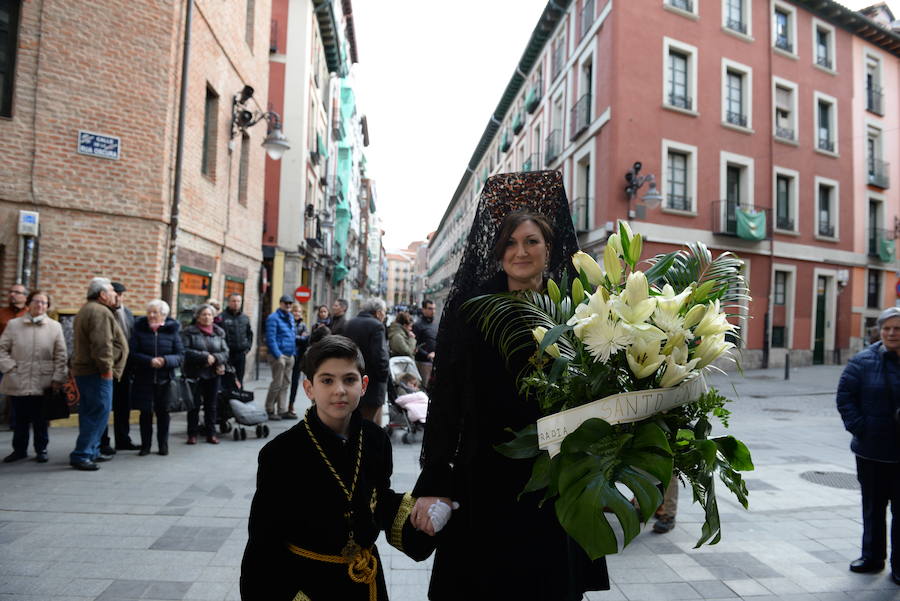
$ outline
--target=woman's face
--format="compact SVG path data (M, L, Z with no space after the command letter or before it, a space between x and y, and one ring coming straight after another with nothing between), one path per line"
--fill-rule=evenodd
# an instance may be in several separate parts
M212 310L208 308L202 310L197 317L197 321L200 325L207 326L212 325L214 317Z
M319 307L318 312L318 318L321 319L327 319L329 314L328 309L325 305Z
M291 312L295 320L299 321L302 317L302 311L299 303L295 303L292 305Z
M507 242L502 261L502 268L509 278L518 282L530 282L541 276L547 264L549 257L549 249L542 233L537 224L530 220L522 223L515 229Z
M149 322L154 324L163 323L165 319L165 317L162 313L157 306L152 306L147 308L147 318Z
M48 306L48 298L42 294L36 294L28 305L28 311L32 317L36 317L46 313Z

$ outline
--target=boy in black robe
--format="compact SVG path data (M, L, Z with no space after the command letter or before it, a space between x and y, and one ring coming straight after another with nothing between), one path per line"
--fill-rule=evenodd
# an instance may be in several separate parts
M267 444L259 454L257 484L249 519L249 538L243 558L240 588L243 601L311 600L380 601L388 599L382 565L374 542L383 529L390 544L419 562L428 557L434 546L431 537L415 529L409 517L415 498L391 491L392 453L389 437L377 425L361 418L357 407L368 382L363 362L356 345L344 336L328 336L306 350L304 390L314 403L302 421Z

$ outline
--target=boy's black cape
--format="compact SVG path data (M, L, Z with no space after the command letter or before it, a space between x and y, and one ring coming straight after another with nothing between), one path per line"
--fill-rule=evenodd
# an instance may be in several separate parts
M351 419L349 438L344 440L321 422L313 407L305 419L267 444L260 452L256 491L250 512L248 541L243 558L240 587L243 601L276 601L308 598L313 601L332 599L369 601L370 585L351 581L346 564L330 563L297 555L289 550L288 544L322 556L339 556L348 540L348 525L344 515L347 508L346 496L307 432L304 421L308 421L314 435L349 491L353 477L360 434L363 442L360 472L353 498L353 538L362 548L370 548L378 561L376 581L378 600L387 600L383 566L374 543L382 529L389 543L417 561L427 558L434 548L434 539L414 529L408 520L414 499L389 488L392 469L392 452L390 440L380 427L354 413Z

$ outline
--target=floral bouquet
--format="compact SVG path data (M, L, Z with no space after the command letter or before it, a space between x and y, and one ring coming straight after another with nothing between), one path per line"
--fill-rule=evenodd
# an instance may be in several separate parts
M602 266L580 250L571 259L579 273L569 284L567 274L559 285L550 279L545 293L529 291L473 297L463 308L507 358L522 350L537 348L519 378L522 393L539 403L543 417L497 449L508 457L534 460L532 475L523 492L546 490L543 502L553 502L561 525L593 559L619 551L619 542L605 512L613 514L622 528L624 548L652 517L672 476L690 484L694 499L706 512L698 545L718 543L721 533L715 487L717 476L746 509L748 491L739 472L754 469L747 446L732 436L711 437L711 417L728 426L727 399L706 384L703 375L719 357L729 357L740 330L727 319L741 320L742 315L727 312L749 298L741 261L728 251L714 259L703 243L650 259L647 271L637 270L642 248L641 234L633 235L626 223L620 221L618 232L608 238ZM616 485L628 488L632 501Z

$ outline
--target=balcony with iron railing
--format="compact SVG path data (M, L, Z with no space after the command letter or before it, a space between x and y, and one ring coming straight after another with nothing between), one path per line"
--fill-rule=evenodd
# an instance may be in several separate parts
M573 140L586 130L590 124L591 94L587 93L582 96L571 110L570 121L570 139Z
M879 115L883 115L883 90L880 86L873 84L867 84L866 91L866 107L868 111L875 113Z
M684 195L666 194L664 203L663 204L664 208L673 210L684 211L693 211L692 198Z
M562 131L559 129L554 129L546 138L544 147L546 152L545 157L545 166L549 166L560 154L562 150Z
M747 34L747 25L743 20L728 18L726 20L726 27L731 30L743 34Z
M795 227L795 223L793 218L789 216L783 215L776 215L776 221L775 225L776 229L788 231L794 231Z
M787 36L777 36L775 42L775 47L779 49L789 53L793 53L793 45Z
M500 146L500 151L504 153L508 151L511 146L511 138L508 130L504 130L501 137Z
M771 219L771 208L755 206L743 209L737 201L725 199L711 202L712 218L712 233L720 235L735 236L746 240L755 241L769 240L772 236Z
M820 135L817 142L818 149L824 151L833 153L835 147L834 140L830 136L826 136Z
M676 8L683 11L693 13L693 0L667 0L667 4L672 7Z
M320 217L313 212L312 217L308 216L313 205L307 205L307 216L304 225L304 233L307 245L313 248L319 249L324 247L324 236L322 232Z
M589 231L589 210L592 200L588 197L578 197L570 202L570 212L576 233L585 233Z
M579 42L584 39L584 38L590 29L595 20L595 0L586 0L582 9L579 15L579 22L580 26L579 33Z
M874 186L884 189L888 189L890 184L888 175L889 163L870 157L868 160L868 184Z
M518 135L522 130L524 126L525 121L523 112L521 110L517 110L513 116L512 125L512 130L514 135Z
M747 127L748 120L746 115L738 112L726 111L726 119L729 124L736 125L742 127Z
M669 92L667 99L668 105L687 110L693 110L693 104L692 99L690 96Z
M820 219L818 223L817 230L818 236L833 238L835 237L835 225L831 222L830 217L826 220Z
M554 48L551 59L552 63L551 64L552 68L551 73L551 80L556 80L556 79L562 71L565 55L565 48L564 44L561 44Z
M532 153L529 157L524 160L522 166L522 171L528 172L529 171L538 171L541 167L540 153Z
M780 126L776 126L775 131L775 137L784 140L791 141L795 141L795 132L793 128L784 127Z
M542 79L538 79L529 90L526 96L524 106L526 111L530 114L534 112L539 105L542 97L543 82Z
M886 262L893 261L895 257L895 234L893 230L881 228L869 228L868 233L868 255L879 259Z
M816 62L817 65L826 69L830 70L834 69L833 68L832 60L828 56L824 55L817 55Z
M328 190L331 203L336 203L344 199L343 188L343 181L341 177L336 175L332 178L329 192Z

